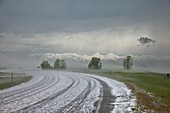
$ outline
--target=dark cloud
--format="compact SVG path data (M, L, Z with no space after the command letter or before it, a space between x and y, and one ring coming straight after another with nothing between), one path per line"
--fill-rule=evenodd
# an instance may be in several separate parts
M153 21L163 21L169 17L170 6L169 1L163 0L165 1L155 0L126 0L128 1L120 0L63 0L14 0L6 0L0 4L0 32L9 32L26 33L39 32L62 31L74 31L78 32L80 31L100 29L110 27L114 27L127 26L137 24L147 24Z
M141 45L147 45L145 46L150 47L152 44L153 46L156 41L151 39L147 37L141 37L137 40L139 41Z
M168 51L170 47L168 42L170 41L169 37L170 35L169 28L170 30L170 14L169 16L170 8L170 0L101 0L0 0L0 50L14 50L25 53L29 51L32 52L39 52L37 51L46 52L52 51L57 52L70 52L93 53L102 50L102 52L110 51L119 53L120 54L130 54L139 53L167 54L164 50ZM154 40L151 39L147 37L144 37L138 40L140 44L148 47L156 42L153 41L156 40L157 42L155 48L149 48L147 49L139 46L137 47L136 37L142 36L144 34L146 36L154 37ZM5 35L1 35L5 33ZM13 34L15 35L8 35ZM90 43L95 42L97 43Z

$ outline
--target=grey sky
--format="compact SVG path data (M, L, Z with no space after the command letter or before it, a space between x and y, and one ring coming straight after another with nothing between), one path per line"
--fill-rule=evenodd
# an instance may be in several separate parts
M170 55L169 48L170 50L170 31L169 33L170 27L170 0L0 0L0 50L7 52L15 52L23 54L27 53L30 54L38 52L40 53L51 52L61 53L66 52L74 52L84 54L92 54L96 52L111 52L124 55L127 54L147 54L166 55ZM149 48L138 46L138 41L136 40L140 37L146 37L150 37L150 38L156 41L155 46Z

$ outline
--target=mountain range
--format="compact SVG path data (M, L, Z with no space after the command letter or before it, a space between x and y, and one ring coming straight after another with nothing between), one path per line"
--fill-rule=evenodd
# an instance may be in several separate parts
M56 58L63 59L67 59L79 61L89 61L93 58L91 57L96 57L101 59L102 60L116 60L121 58L122 60L123 56L120 56L113 53L109 53L103 54L98 52L92 55L84 55L73 53L65 53L61 54L55 53L57 54L53 53L37 54L33 54L30 56L34 57L38 57L42 59L58 59Z
M123 56L112 53L102 53L98 52L92 55L83 55L75 53L61 53L63 54L56 53L52 53L38 54L34 54L30 55L33 57L37 57L41 59L58 59L56 58L63 59L67 59L79 61L89 61L93 58L91 57L96 57L101 59L102 60L112 60L116 61L116 60L125 58L127 56ZM170 56L153 55L152 55L130 55L132 56L134 60L140 60L138 61L145 60L170 60Z

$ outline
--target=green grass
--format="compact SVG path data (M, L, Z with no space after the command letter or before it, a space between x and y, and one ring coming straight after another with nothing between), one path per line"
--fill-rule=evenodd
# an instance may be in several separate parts
M96 71L92 73L98 74L104 76L106 76L110 78L115 79L119 81L131 83L135 85L141 89L142 89L153 94L158 98L162 100L160 101L166 104L166 105L170 105L170 78L166 78L157 73L145 72L135 72L121 71L115 72L117 71L112 71L111 76L109 71Z
M0 90L14 86L28 81L31 79L31 76L23 76L13 77L13 82L11 78L12 77L6 76L4 76L5 75L9 75L7 74L3 74L3 77L2 76L1 72L0 74Z

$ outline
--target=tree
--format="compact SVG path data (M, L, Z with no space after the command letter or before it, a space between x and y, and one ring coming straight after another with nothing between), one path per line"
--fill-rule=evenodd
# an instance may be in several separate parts
M61 60L57 58L55 62L54 63L54 69L66 69L66 64L65 60Z
M132 56L127 56L127 57L123 59L123 65L124 69L128 70L132 68L133 64L133 60Z
M93 57L90 62L88 66L89 69L101 69L102 66L101 59L96 57Z
M44 69L51 69L53 67L49 65L51 64L47 61L43 61L41 64L41 68Z
M66 64L65 60L61 60L57 58L54 63L54 67L50 66L50 63L47 61L43 61L40 66L41 66L42 69L66 69Z
M66 65L65 60L61 60L60 65L61 70L62 69L66 69Z
M54 63L54 69L59 69L60 65L60 59L59 60L58 57Z

